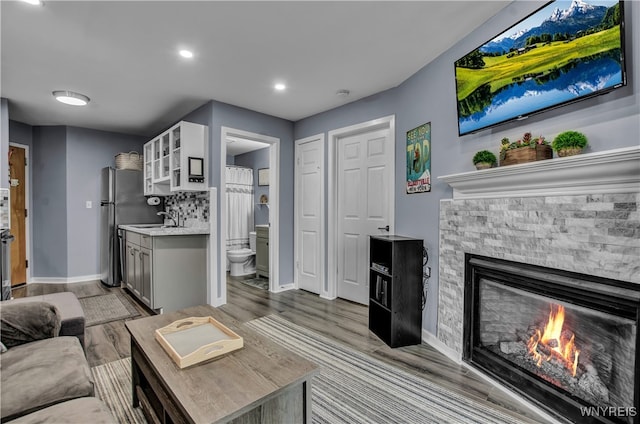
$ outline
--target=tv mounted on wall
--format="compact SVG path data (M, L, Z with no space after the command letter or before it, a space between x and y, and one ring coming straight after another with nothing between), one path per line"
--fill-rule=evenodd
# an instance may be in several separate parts
M624 57L624 30L623 1L591 0L552 1L529 16L455 62L455 70L459 135L473 133L505 122L525 118L533 114L610 91L626 84Z

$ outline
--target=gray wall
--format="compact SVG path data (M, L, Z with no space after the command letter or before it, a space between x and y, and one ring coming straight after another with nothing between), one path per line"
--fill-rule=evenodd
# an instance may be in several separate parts
M66 127L58 126L33 127L32 172L34 182L31 186L33 203L31 208L32 224L32 277L64 278L68 276L67 270L68 252L67 229L67 203L66 174L67 164Z
M396 115L396 174L395 227L397 233L422 239L429 252L432 276L429 281L428 302L423 317L423 328L432 333L436 333L438 294L438 220L440 199L451 198L452 192L448 185L437 180L439 176L474 170L471 160L476 151L487 149L498 153L501 137L520 138L527 130L551 139L562 130L573 129L581 131L588 135L590 146L586 152L601 151L625 146L638 145L640 124L639 91L637 82L640 77L640 57L636 40L640 40L640 3L625 2L627 28L626 41L628 86L609 94L543 113L523 121L507 124L475 134L458 137L455 97L454 61L461 57L540 7L540 2L514 2L464 39L396 88L318 115L296 122L294 136L298 139L391 114ZM407 195L405 191L405 146L406 132L426 122L432 122L432 191L428 193Z
M268 198L269 192L269 186L258 186L258 170L264 168L269 168L270 163L269 156L269 148L263 148L255 151L235 156L234 164L240 166L248 167L253 169L254 193L255 204L254 213L254 225L263 225L269 223L269 209L265 206L259 206L260 198L264 193Z
M8 165L7 157L8 159L9 137L9 126L8 103L7 99L3 98L0 98L0 173L0 188L9 188Z
M33 278L70 278L92 276L100 273L99 245L100 235L100 170L106 166L115 166L115 155L120 152L141 151L146 138L128 135L74 127L55 126L51 127L34 127L15 121L10 121L10 141L30 146L30 189L31 245L30 254ZM86 201L92 201L92 208L86 208Z
M67 127L66 145L67 149L67 173L66 177L67 209L68 277L74 277L100 274L100 187L101 168L108 166L115 167L115 155L121 152L136 151L142 155L142 146L147 139L142 137L75 127ZM92 201L92 208L86 208L86 201Z
M293 182L294 166L293 123L289 121L213 100L195 111L185 116L182 120L209 125L209 186L214 187L220 187L220 168L221 160L220 156L221 130L223 126L278 138L280 142L279 172L280 180L280 193L279 206L280 210L279 251L279 258L280 286L293 283L293 206ZM223 266L218 257L218 267ZM224 192L218 189L218 197ZM220 221L216 232L220 233ZM220 205L220 197L217 204Z

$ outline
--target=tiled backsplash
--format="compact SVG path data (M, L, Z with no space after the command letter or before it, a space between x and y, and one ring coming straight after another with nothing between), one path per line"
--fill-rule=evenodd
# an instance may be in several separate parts
M0 191L0 228L4 229L9 227L10 208L9 195L9 189L3 188Z
M183 220L185 227L196 227L208 225L210 215L209 206L209 191L202 192L184 192L165 197L165 206L166 210L174 210L179 212L181 220Z

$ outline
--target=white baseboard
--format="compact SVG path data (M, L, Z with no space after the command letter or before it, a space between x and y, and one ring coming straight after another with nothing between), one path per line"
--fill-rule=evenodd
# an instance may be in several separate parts
M278 293L286 291L295 289L295 287L294 283L290 283L283 286L276 287L276 289L272 292L274 293Z
M28 283L55 284L76 283L92 281L100 280L101 276L99 273L95 275L91 275L62 278L52 277L33 277Z
M217 308L227 303L220 298L216 298L211 301L210 305Z
M461 354L445 345L444 343L439 340L436 336L424 329L422 331L422 341L430 345L450 359L454 361L459 364L463 363L462 359Z

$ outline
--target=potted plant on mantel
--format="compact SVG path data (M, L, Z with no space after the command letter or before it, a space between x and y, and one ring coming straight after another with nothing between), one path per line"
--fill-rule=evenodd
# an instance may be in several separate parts
M532 133L528 132L523 135L523 138L511 143L507 137L503 138L501 143L500 162L500 166L510 165L549 159L553 158L553 152L551 147L543 136L532 137Z
M552 143L552 148L560 157L569 156L580 154L587 144L587 139L585 135L576 131L564 131L556 136Z
M473 163L478 170L491 168L496 164L497 160L495 155L491 152L487 150L483 150L476 153L473 158Z

